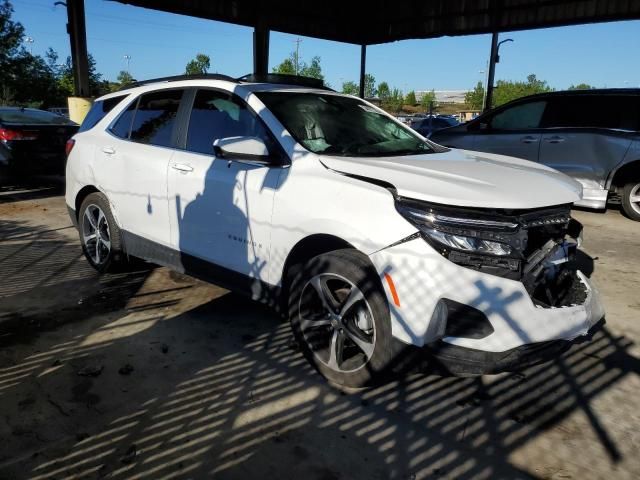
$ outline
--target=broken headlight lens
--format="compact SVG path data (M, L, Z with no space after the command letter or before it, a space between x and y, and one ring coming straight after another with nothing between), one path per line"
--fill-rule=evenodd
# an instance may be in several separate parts
M423 209L398 201L397 206L398 211L424 234L427 240L449 249L460 250L468 252L498 256L506 256L512 254L512 247L507 244L487 238L493 231L498 238L501 232L515 231L519 225L513 222L494 219L439 213L428 207Z

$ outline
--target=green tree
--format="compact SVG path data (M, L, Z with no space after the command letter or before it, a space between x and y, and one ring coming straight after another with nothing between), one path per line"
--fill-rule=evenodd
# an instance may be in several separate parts
M492 108L522 97L540 93L548 92L553 90L546 82L537 78L535 74L529 74L525 82L519 81L511 81L499 80L496 84L494 88L493 103Z
M342 93L352 95L358 95L359 93L359 86L356 82L352 81L347 81L342 83Z
M185 68L185 75L191 75L206 74L208 71L211 65L210 57L206 54L198 53L194 59L190 60L187 64Z
M435 107L436 96L434 90L431 90L431 91L423 93L420 104L423 110L426 112L430 110L432 103Z
M13 8L11 3L7 0L0 0L0 83L1 87L0 94L0 104L10 104L14 102L20 88L20 68L24 62L28 53L21 45L22 40L24 33L24 27L18 22L12 21Z
M272 69L273 73L304 76L319 79L324 81L324 77L321 66L321 58L317 56L312 57L310 64L299 60L296 64L296 56L295 52L292 52L289 57L285 59L278 65Z
M128 85L135 82L135 80L129 72L127 71L121 70L123 71L120 71L117 77L117 81L121 88L122 87Z
M415 92L413 90L409 92L408 92L405 98L405 104L412 106L416 105L417 103Z
M375 77L371 74L365 74L364 81L364 92L365 98L375 98L378 93L376 86L376 81Z
M319 56L313 56L311 62L309 65L303 62L299 71L299 75L302 76L314 78L321 80L324 80L324 75L322 74L321 63L320 65L321 59Z
M391 110L395 112L399 112L401 110L404 103L404 97L402 91L396 88L393 88L391 95L387 103L386 107Z
M377 95L381 102L381 104L386 105L384 104L388 103L391 97L391 90L387 82L383 81L378 85L377 90Z
M587 90L594 89L595 87L585 83L580 83L578 84L569 86L568 90Z
M278 65L272 69L273 73L281 74L296 75L296 69L295 62L293 58L286 58Z
M482 82L478 81L476 85L473 90L466 92L465 97L465 103L473 109L481 110L483 105L485 92Z
M65 63L59 67L56 73L56 79L60 93L65 98L74 95L74 78L73 73L72 60L70 56L67 56ZM108 92L102 90L101 74L97 72L95 58L90 54L88 54L89 79L90 95L96 97ZM57 53L52 50L53 54L57 60Z

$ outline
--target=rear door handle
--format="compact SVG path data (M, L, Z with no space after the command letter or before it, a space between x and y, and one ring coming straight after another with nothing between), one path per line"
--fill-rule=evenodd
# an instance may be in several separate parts
M174 169L183 172L189 172L193 171L193 167L191 165L179 163L174 163L170 166Z
M565 138L560 136L553 136L546 139L546 142L555 144L556 143L560 143L565 141Z
M105 146L103 147L102 148L102 152L106 154L111 155L115 154L116 151L115 150L113 147Z
M526 136L521 138L521 142L527 144L533 143L537 142L537 138L532 136Z

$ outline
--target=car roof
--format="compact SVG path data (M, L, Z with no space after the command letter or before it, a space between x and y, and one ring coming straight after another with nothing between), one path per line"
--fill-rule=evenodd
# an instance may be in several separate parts
M554 97L579 96L593 96L616 95L623 95L636 96L640 95L640 88L611 88L607 89L584 89L564 90L545 92L518 98L506 103L504 105L530 99Z

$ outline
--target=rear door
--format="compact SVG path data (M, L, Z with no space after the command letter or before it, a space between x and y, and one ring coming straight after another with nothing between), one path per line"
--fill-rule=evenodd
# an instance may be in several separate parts
M538 161L538 152L542 135L541 126L541 120L547 105L547 99L534 99L515 104L498 111L489 117L486 122L481 122L474 138L473 149L479 151L512 156L532 161Z
M609 172L621 162L632 141L633 130L637 130L637 97L620 95L597 95L589 93L552 97L542 123L545 130L541 140L539 161L580 181L586 189L603 190Z
M167 169L174 150L177 133L177 124L176 117L184 89L166 89L141 95L126 108L109 128L107 134L100 137L102 143L97 146L95 167L97 171L96 176L101 182L100 188L104 190L114 205L119 224L128 234L134 234L128 241L147 240L169 247L171 237L167 205Z

